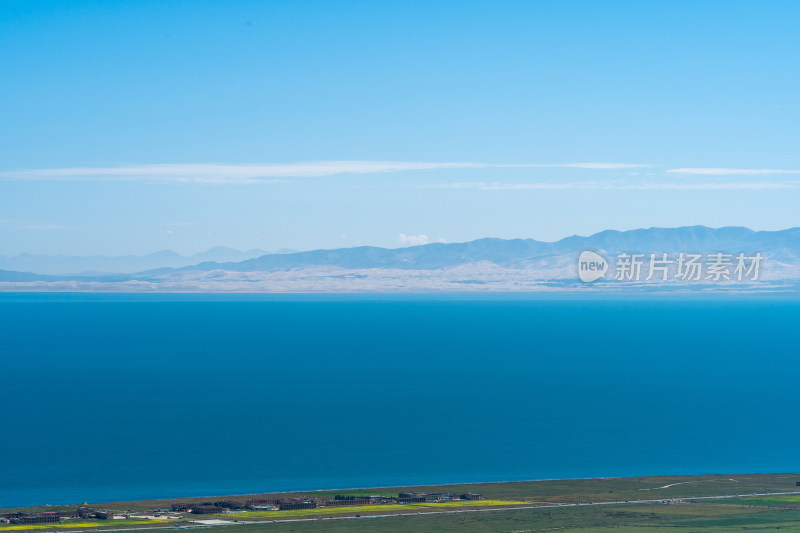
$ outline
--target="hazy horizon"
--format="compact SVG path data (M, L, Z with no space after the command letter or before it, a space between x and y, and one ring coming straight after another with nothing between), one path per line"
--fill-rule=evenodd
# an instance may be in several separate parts
M365 246L390 249L397 249L429 244L454 244L465 243L483 239L520 240L532 240L544 243L554 243L573 237L587 238L607 231L623 233L632 231L666 229L676 229L697 227L706 228L714 230L728 228L740 228L756 232L778 232L796 229L800 226L761 230L741 225L713 227L701 225L687 226L663 227L658 226L629 228L627 229L607 228L587 234L571 234L551 240L539 239L529 236L505 237L498 237L489 235L463 241L449 241L443 240L418 242L414 242L410 239L406 242L402 242L386 246L380 246L368 244L357 244L310 249L286 248L267 250L260 248L240 249L222 244L187 252L182 252L175 249L165 248L152 250L141 253L126 253L118 255L111 255L99 253L82 255L74 254L55 254L24 252L17 254L8 254L0 253L2 257L10 258L27 255L57 257L105 257L116 258L128 256L140 257L164 253L175 254L186 258L190 258L218 250L227 250L241 253L256 252L267 254L281 254L306 252L320 250L327 250L344 249Z

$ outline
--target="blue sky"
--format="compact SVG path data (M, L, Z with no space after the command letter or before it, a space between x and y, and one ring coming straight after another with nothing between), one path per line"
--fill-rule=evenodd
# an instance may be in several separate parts
M0 17L0 253L119 254L171 249L188 254L221 244L241 249L310 248L467 240L488 236L554 239L608 229L699 224L778 229L800 225L800 139L799 3L785 2L193 2L1 2Z

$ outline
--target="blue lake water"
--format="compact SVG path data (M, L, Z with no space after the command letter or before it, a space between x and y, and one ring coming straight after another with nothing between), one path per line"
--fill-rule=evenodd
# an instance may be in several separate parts
M799 300L789 298L577 297L251 296L1 294L0 299L0 407L0 506L244 493L305 489L623 475L800 471L800 426L796 409L800 398Z

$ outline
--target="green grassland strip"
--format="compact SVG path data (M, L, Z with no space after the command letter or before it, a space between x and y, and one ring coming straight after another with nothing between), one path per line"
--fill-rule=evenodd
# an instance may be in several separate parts
M209 533L259 533L264 532L327 533L380 531L384 533L398 533L411 531L423 533L460 533L558 531L603 531L613 529L629 533L663 531L667 528L714 533L734 531L800 531L800 511L772 511L767 509L741 508L701 503L670 505L630 504L519 509L513 508L500 511L486 511L439 514L400 515L374 518L310 520L214 527Z
M754 496L734 498L728 498L724 500L710 500L710 501L730 504L773 507L794 506L800 506L800 494L796 495L782 495L760 496Z
M664 504L655 503L566 506L539 508L496 508L471 511L452 508L445 514L433 508L419 509L420 514L392 515L378 518L348 518L340 517L324 519L317 517L272 522L231 524L199 528L206 533L332 533L380 531L384 533L398 533L411 531L423 533L460 533L558 531L603 531L610 529L630 533L662 531L666 528L714 533L723 533L733 531L800 531L800 510L775 510L766 508L720 505L710 502L696 503ZM28 531L61 530L65 524L43 524L39 527L27 526ZM80 520L70 524L79 529L93 529L100 522ZM140 520L103 521L110 527L124 525L129 527ZM382 506L367 506L373 510ZM154 525L155 521L146 521Z

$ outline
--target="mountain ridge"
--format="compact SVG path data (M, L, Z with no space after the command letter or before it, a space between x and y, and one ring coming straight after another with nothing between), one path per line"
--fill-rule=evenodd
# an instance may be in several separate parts
M552 242L524 239L483 238L460 243L434 243L397 248L367 246L265 255L232 262L207 261L187 266L158 268L132 273L65 275L46 275L0 269L0 280L9 290L46 290L50 287L59 290L181 291L188 292L228 291L245 292L323 292L429 290L456 290L523 291L575 289L582 286L577 278L577 257L583 250L591 250L604 254L612 269L618 252L643 253L646 261L650 253L675 255L680 252L710 254L715 252L761 254L765 257L762 281L796 287L800 280L800 227L774 231L756 231L743 227L684 226L676 228L644 228L624 231L606 230L587 236L574 235Z
M8 271L30 272L43 275L72 276L82 275L129 274L157 268L169 267L178 268L208 261L237 261L272 253L281 253L294 252L294 250L280 250L269 252L259 249L241 251L228 247L219 246L191 255L183 255L171 250L161 250L141 255L128 254L119 256L94 255L86 256L58 255L23 253L11 256L0 255L0 269Z
M765 246L777 257L791 260L800 257L800 227L774 231L755 231L745 227L730 226L718 228L702 226L684 226L676 228L654 227L623 231L605 230L585 237L576 235L550 242L527 239L482 238L461 243L432 243L401 248L386 248L370 246L315 250L285 254L269 254L238 262L205 262L175 269L158 269L149 273L163 274L175 271L195 271L222 270L238 272L267 271L313 266L333 266L352 269L361 268L434 269L485 261L508 267L520 266L530 261L590 249L614 253L623 251L652 253L689 252L707 253L725 251L730 253L763 251L749 248Z

